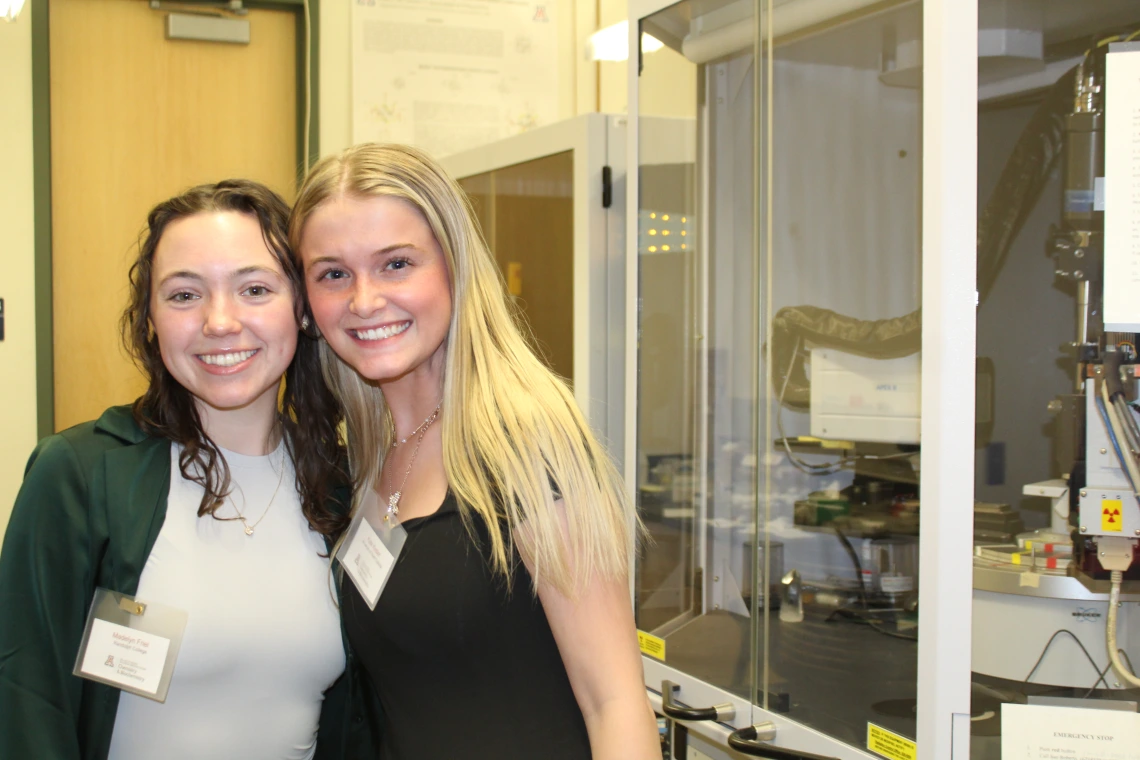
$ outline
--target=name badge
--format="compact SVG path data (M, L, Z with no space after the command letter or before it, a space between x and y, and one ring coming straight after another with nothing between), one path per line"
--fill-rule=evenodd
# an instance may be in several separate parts
M76 676L118 687L125 691L161 702L165 702L187 619L186 612L149 602L145 602L100 587L95 593L73 671Z
M338 560L357 588L370 610L374 610L406 539L406 532L396 519L382 520L376 499L371 497L361 504L337 555Z

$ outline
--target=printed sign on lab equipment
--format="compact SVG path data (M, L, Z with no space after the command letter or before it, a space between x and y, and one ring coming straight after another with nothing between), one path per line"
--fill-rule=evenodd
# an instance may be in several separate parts
M1001 757L1013 760L1056 760L1070 757L1085 760L1140 760L1140 714L1121 711L1035 705L1008 704L1001 705Z
M409 143L440 157L472 148L555 121L558 117L559 69L557 4L542 1L496 0L359 0L353 5L352 26L353 140Z

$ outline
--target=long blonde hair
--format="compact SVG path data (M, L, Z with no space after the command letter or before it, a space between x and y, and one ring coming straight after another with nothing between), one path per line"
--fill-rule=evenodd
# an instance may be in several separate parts
M410 147L392 144L360 144L314 165L301 189L290 220L290 240L298 257L305 220L322 204L338 197L396 197L411 203L425 218L446 258L454 295L446 352L443 394L442 443L445 474L469 531L474 518L481 519L489 535L493 570L508 576L512 572L520 527L536 588L540 580L573 597L593 578L626 578L635 522L612 460L595 437L564 381L552 373L532 351L508 302L500 271L481 234L465 193L429 155ZM321 358L326 381L345 410L350 466L356 488L355 508L376 483L394 431L382 391L340 360L322 339ZM560 495L565 506L563 517L553 504Z

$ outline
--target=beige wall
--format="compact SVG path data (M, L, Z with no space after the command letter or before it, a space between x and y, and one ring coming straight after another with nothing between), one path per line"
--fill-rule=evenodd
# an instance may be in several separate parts
M319 132L320 152L322 156L342 150L351 144L352 123L351 96L352 91L351 72L351 0L324 0L320 5L319 52Z
M0 534L6 526L12 505L22 479L24 465L36 441L36 381L34 312L34 265L31 46L31 8L27 6L15 23L0 22L0 127L0 144L5 146L3 180L0 184L0 228L4 234L3 256L0 265L0 298L4 298L5 336L0 345Z

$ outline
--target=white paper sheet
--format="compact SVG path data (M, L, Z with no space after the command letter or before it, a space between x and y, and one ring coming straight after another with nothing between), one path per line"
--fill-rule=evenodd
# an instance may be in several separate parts
M1106 59L1106 79L1104 217L1105 226L1104 243L1104 317L1106 329L1129 332L1140 331L1140 204L1140 50L1109 52Z
M362 597L368 604L370 609L374 609L394 565L395 557L367 521L358 517L358 525L350 541L342 552L341 563L355 584Z
M1140 714L1108 710L1029 705L1003 704L1001 710L1002 760L1140 760Z
M95 618L92 624L90 638L83 656L81 672L155 695L159 687L171 640L160 636Z

